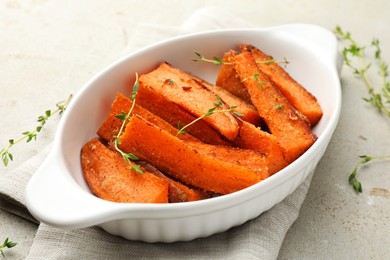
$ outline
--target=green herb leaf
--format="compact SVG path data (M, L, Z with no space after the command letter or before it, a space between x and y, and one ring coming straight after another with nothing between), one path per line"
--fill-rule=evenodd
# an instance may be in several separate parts
M179 129L176 135L177 136L181 134L187 134L186 130L185 132L185 127L182 127L182 124L180 120L179 120L177 124L177 129Z
M215 56L211 59L209 59L201 55L203 54L199 53L201 52L195 51L194 52L197 57L197 58L191 60L196 62L200 61L205 62L208 62L216 65L229 64L231 64L228 62L224 62L223 59L217 56Z
M138 74L137 72L136 74L136 78L135 82L133 86L132 94L131 94L130 98L132 101L135 100L138 92L139 87Z
M254 79L255 80L257 84L259 89L262 90L264 85L266 84L266 82L260 81L259 78L259 73L257 73L253 74L253 75L242 80L240 81L243 82L244 82L250 79Z
M233 114L239 117L243 117L244 115L244 114L237 112L233 112Z
M360 160L359 161L352 172L350 174L348 178L348 179L349 184L351 184L355 190L361 193L362 191L362 185L360 181L358 181L357 176L358 171L359 167L363 164L365 164L373 160L379 160L390 159L390 155L378 156L372 156L363 155L359 156Z
M209 116L213 114L216 109L216 107L212 108L211 108L203 115L205 116Z
M5 257L5 255L3 251L3 249L7 248L11 248L17 245L17 243L10 241L9 242L9 238L6 238L3 244L1 245L0 246L0 252L3 257Z
M123 111L121 113L116 115L115 117L123 121L128 119L127 113Z
M222 107L223 104L221 99L218 95L217 97L217 101L213 103L218 107Z
M284 107L283 106L282 104L278 104L274 107L278 110L280 110Z
M276 63L280 64L284 64L284 66L282 67L286 68L289 63L289 61L285 58L282 59L284 60L278 60L272 59L261 61L256 61L257 64L261 64L262 63L268 65Z
M131 169L136 172L142 174L144 173L143 170L142 170L140 165L134 164L135 165L131 165Z

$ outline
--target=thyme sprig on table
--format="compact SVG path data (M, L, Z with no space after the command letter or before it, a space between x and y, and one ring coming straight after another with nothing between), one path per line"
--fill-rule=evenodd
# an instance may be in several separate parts
M210 116L217 113L229 113L231 112L237 116L239 116L240 117L244 115L238 112L234 111L238 106L232 106L228 109L223 109L217 110L218 107L222 107L223 105L222 100L218 97L217 96L217 100L215 103L214 101L215 107L211 108L205 113L184 126L182 126L180 120L178 123L177 127L179 131L177 132L176 136L178 136L181 134L186 134L186 133L185 129L199 121L206 117Z
M11 248L17 245L17 243L10 241L8 237L7 237L3 243L4 244L0 245L0 252L3 257L5 257L5 255L3 251L6 248Z
M351 69L355 75L362 79L367 88L369 97L367 98L363 98L364 101L369 103L385 116L390 119L390 82L388 70L388 64L382 59L380 44L379 39L373 38L370 46L373 50L373 56L372 58L373 62L368 62L368 47L360 45L352 38L351 33L343 31L340 26L337 26L334 31L339 40L345 43L346 45L341 52L343 56L345 65ZM358 192L362 192L362 184L357 178L358 171L361 166L373 160L380 160L389 159L390 155L374 156L362 155L352 172L349 176L348 179L349 184ZM369 70L375 66L377 68L381 80L380 86L376 86L370 79L368 75Z
M139 87L138 77L138 73L136 73L136 78L133 87L132 93L130 97L132 103L131 107L127 113L122 111L122 113L115 116L119 119L122 120L122 124L117 135L114 138L114 146L116 150L120 153L126 163L129 164L131 160L132 161L136 161L140 159L135 155L131 153L127 153L120 149L120 147L119 147L121 143L119 139L119 138L123 131L128 120L131 116L131 114L134 108ZM130 167L133 171L137 172L142 174L143 172L140 165L135 164L131 164Z
M359 192L362 192L362 185L360 181L358 180L356 176L359 168L360 166L373 160L390 159L390 155L378 156L371 156L363 155L358 157L362 158L359 161L352 172L349 176L348 180L355 190Z
M62 101L56 104L56 109L52 110L46 110L44 114L38 117L37 122L39 123L37 127L31 131L27 131L23 132L21 137L17 139L9 139L9 141L8 146L7 146L0 151L1 158L3 162L4 166L8 166L9 162L14 160L13 159L13 155L10 151L11 148L18 143L23 142L21 141L26 140L26 142L29 142L37 139L37 136L49 119L56 114L62 115L63 113L66 109L72 97L72 95L71 95L64 101Z
M342 53L344 60L346 66L352 69L353 73L363 80L368 90L369 97L362 99L372 105L381 113L390 118L390 82L388 70L388 64L382 59L379 39L373 38L370 45L373 49L373 57L374 63L368 62L367 55L368 47L360 45L354 40L349 32L344 32L339 25L335 28L335 33L339 38L340 40L345 42L347 46L342 49ZM368 72L374 65L376 65L381 79L380 86L376 87L369 77ZM375 89L379 88L379 92Z

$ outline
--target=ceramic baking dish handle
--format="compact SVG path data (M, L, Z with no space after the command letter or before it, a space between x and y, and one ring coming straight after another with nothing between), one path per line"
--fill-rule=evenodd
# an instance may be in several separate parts
M343 63L343 59L342 56L338 50L338 42L336 36L330 31L322 27L314 25L308 24L299 24L291 24L280 26L283 31L289 33L294 37L298 37L307 41L315 45L318 50L321 51L321 54L328 59L331 65L334 65L337 71L338 75L340 75Z
M48 156L31 179L26 187L25 196L26 205L31 214L41 222L65 228L77 228L89 226L109 220L104 218L105 214L101 210L102 208L110 210L110 205L115 204L110 202L98 199L80 187L73 178L62 172L67 169L63 161L59 158L58 154L52 150Z

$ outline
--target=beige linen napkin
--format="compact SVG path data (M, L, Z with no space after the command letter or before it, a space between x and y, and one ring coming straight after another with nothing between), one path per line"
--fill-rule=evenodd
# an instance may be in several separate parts
M169 244L159 243L150 244L146 243L126 240L109 234L100 228L95 227L73 230L64 230L43 224L40 224L30 252L26 259L164 259L276 259L286 233L297 217L311 181L312 173L297 190L280 203L276 205L271 209L255 219L222 233L189 242L178 242ZM204 30L226 28L248 27L253 26L216 8L206 8L195 12L180 28L149 24L141 24L135 31L131 38L130 43L124 54L128 53L146 45L175 35ZM29 220L34 221L24 206L23 192L27 183L47 154L47 149L28 161L18 168L4 176L0 176L0 207Z

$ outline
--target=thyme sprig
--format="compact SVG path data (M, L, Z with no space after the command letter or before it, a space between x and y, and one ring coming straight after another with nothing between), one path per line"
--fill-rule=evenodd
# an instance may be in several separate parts
M283 56L283 60L270 59L268 60L260 61L256 61L256 63L263 63L268 65L271 64L276 63L280 64L284 64L285 65L282 67L286 68L286 67L289 63L289 61L284 57Z
M192 61L199 62L208 62L217 65L232 65L232 63L230 62L223 61L222 57L214 56L211 59L209 58L204 57L200 52L196 51L194 51L194 52L197 57L198 58L191 59ZM261 64L260 63L269 65L270 64L276 63L280 64L284 64L284 67L286 67L289 62L286 58L283 58L283 60L270 59L268 60L260 61L256 61L257 64Z
M223 61L223 59L217 56L215 56L211 59L204 57L200 52L196 51L194 51L194 52L197 57L197 58L190 60L197 62L199 61L204 62L208 62L217 65L232 65L230 64L232 63Z
M215 103L214 101L215 107L211 108L206 112L202 115L192 121L186 125L182 126L180 120L177 125L178 131L176 135L177 136L179 136L181 134L186 134L186 133L185 129L199 121L206 117L210 116L217 113L229 113L231 112L237 116L242 117L240 116L244 116L241 113L234 111L238 106L232 106L228 109L221 109L217 110L218 107L222 107L223 104L221 99L218 97L217 96L217 100Z
M368 98L363 98L363 100L369 103L377 109L381 113L390 118L390 82L388 70L388 64L382 59L379 39L373 38L370 46L363 46L359 44L352 38L351 33L343 31L340 26L337 26L334 31L341 41L345 41L346 45L342 50L342 54L344 59L345 65L351 69L365 84L368 90ZM380 86L375 86L368 76L368 72L374 65L377 67L381 80ZM367 55L368 47L373 48L373 57L374 63L367 61Z
M23 132L21 137L17 139L9 139L8 145L0 151L1 158L3 162L4 166L8 166L9 162L13 160L13 155L10 151L11 148L18 143L22 142L25 139L27 143L33 140L36 140L39 133L50 118L56 114L62 115L66 109L73 95L71 95L64 101L58 102L56 105L56 109L52 110L46 110L44 115L39 116L37 120L38 124L34 130L28 131Z
M3 257L5 257L5 255L3 251L6 248L11 248L17 245L17 243L10 241L8 237L7 237L3 243L4 244L0 245L0 252Z
M254 79L255 80L257 84L259 89L262 90L264 85L267 83L263 81L260 81L259 78L259 73L256 73L254 74L249 77L245 78L242 80L240 81L242 82L246 81L250 79Z
M119 145L121 144L120 140L119 138L123 131L127 122L131 116L131 114L135 106L136 98L138 92L139 86L138 77L138 73L136 73L136 78L134 83L132 92L130 98L132 102L132 104L128 112L123 112L123 111L119 114L115 116L119 119L122 120L122 123L118 133L114 138L114 146L116 150L120 153L124 160L127 164L130 164L130 161L136 161L140 159L135 155L131 153L127 153L120 149ZM141 169L140 165L135 164L131 164L130 167L133 171L143 174L143 170Z
M337 26L334 31L339 40L344 42L346 45L341 52L343 56L345 65L351 69L355 75L362 79L367 88L369 97L367 98L363 98L364 101L369 103L377 109L377 111L390 118L390 83L388 69L388 64L382 59L379 39L373 38L369 47L360 45L352 38L351 33L343 31L340 26ZM390 155L376 156L372 156L362 155L352 172L349 176L348 179L349 184L358 192L362 192L362 184L357 178L358 171L361 166L373 160L380 160L389 159ZM380 86L376 86L370 79L368 75L369 70L375 66L378 70L381 80ZM368 62L368 47L373 49L373 55L372 60L375 62ZM376 92L378 88L380 92Z
M355 190L359 192L362 192L362 185L360 181L357 178L358 169L362 166L361 165L365 164L373 160L378 160L389 159L390 157L390 155L378 156L371 156L363 155L358 157L362 158L360 160L355 167L351 174L350 173L348 180L350 185L351 184Z

